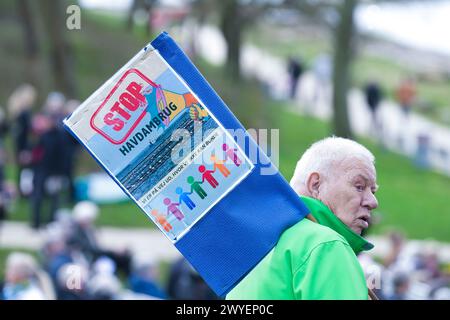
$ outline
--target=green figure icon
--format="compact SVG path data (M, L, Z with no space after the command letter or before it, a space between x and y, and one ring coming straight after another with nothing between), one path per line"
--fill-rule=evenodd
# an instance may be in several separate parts
M191 176L190 175L187 179L187 181L191 186L191 194L194 190L200 198L203 199L207 196L207 194L204 190L204 189L199 185L203 183L200 181L195 181L193 177Z

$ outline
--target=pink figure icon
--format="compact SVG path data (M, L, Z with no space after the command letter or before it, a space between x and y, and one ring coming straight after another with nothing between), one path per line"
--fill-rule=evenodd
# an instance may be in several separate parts
M167 207L167 214L168 216L171 212L175 217L176 219L183 223L183 225L188 226L182 221L184 218L184 217L183 213L179 210L178 205L179 207L180 203L172 203L170 199L169 198L165 198L163 201L163 202Z
M234 148L236 149L228 148L230 147L226 144L223 144L222 149L226 152L226 156L232 160L236 166L240 166L241 162L241 160L240 160L235 152L238 149Z
M202 172L202 182L206 181L205 180L214 188L215 188L219 185L217 181L213 176L212 173L216 172L214 171L216 170L206 170L205 166L204 165L200 165L198 169L201 174Z
M214 170L218 169L225 178L230 174L230 172L228 168L224 165L224 161L222 160L218 160L215 155L211 155L210 159L214 164Z

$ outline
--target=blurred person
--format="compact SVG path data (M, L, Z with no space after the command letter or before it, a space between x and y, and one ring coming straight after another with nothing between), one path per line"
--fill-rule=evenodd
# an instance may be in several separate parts
M372 256L364 252L358 255L358 259L364 272L364 277L365 277L368 288L371 289L378 298L378 299L383 300L385 299L382 289L383 283L383 279L382 275L385 270L382 264L375 261Z
M217 300L219 298L209 287L197 272L184 257L182 257L173 263L170 268L167 289L168 294L171 299L180 300Z
M291 99L295 99L297 94L297 89L299 81L300 78L303 72L303 66L302 62L298 58L292 57L291 56L288 60L288 67L287 69L289 77L289 87L290 89L289 96Z
M122 288L121 284L119 280L115 274L116 266L113 260L107 257L101 256L93 263L92 270L92 276L87 283L87 290L90 300L115 300L119 299Z
M8 109L11 122L11 132L14 146L15 160L18 167L17 185L20 186L21 172L28 167L31 161L31 150L30 139L31 129L32 109L36 101L37 94L35 88L27 83L20 86L13 92L8 101ZM19 189L21 195L23 195L23 191Z
M64 141L63 157L64 155L63 166L63 174L68 184L68 203L74 203L76 199L76 193L74 179L74 175L76 160L76 156L80 149L80 145L76 139L66 130L62 126L61 129L62 133L65 143ZM68 100L64 107L64 111L63 116L65 117L70 115L81 103L77 100Z
M390 250L389 252L384 259L383 264L386 268L388 268L394 264L398 259L401 252L404 246L404 239L403 235L397 232L394 232L389 235L390 245Z
M88 296L90 300L116 300L120 299L121 289L121 285L119 280L116 276L112 275L96 275L88 281L87 286L87 290Z
M436 279L440 279L443 275L440 269L439 259L437 254L434 252L429 252L431 253L424 254L424 269L427 273L429 279L432 280Z
M370 111L373 125L373 129L374 133L377 138L381 138L379 136L381 132L380 123L378 122L377 111L380 103L382 99L383 95L381 88L378 82L372 81L365 86L364 90L366 101Z
M48 272L52 279L56 279L56 275L59 268L64 264L72 262L72 259L68 250L66 246L66 237L61 228L54 222L47 226L44 235L44 244L42 249L43 265Z
M314 74L315 80L315 86L313 99L314 103L318 102L320 98L325 99L327 102L329 98L329 92L332 73L332 60L329 54L326 53L322 53L317 56L313 62L313 67L312 69Z
M296 299L300 300L317 299L364 299L377 299L367 286L363 271L356 257L361 251L372 249L373 245L361 237L361 232L369 226L371 218L371 211L379 205L374 194L377 188L373 154L362 145L349 139L330 137L314 143L302 156L298 162L290 184L310 211L310 215L284 231L276 245L256 267L227 295L227 299Z
M66 263L59 268L57 272L56 282L57 292L57 296L58 300L84 300L89 299L89 297L87 289L87 285L89 277L89 271L87 267L82 264Z
M59 222L53 222L47 226L44 235L44 245L42 249L43 267L49 275L53 283L57 299L67 299L73 295L73 293L67 291L66 284L61 284L60 279L61 274L60 273L62 268L70 264L74 264L76 262L72 253L66 245L67 232Z
M413 104L416 97L416 86L414 80L411 78L406 78L400 82L395 91L395 96L400 106L401 112L403 113L403 117L398 118L401 123L399 123L399 129L397 141L398 147L405 152L409 152L405 147L405 135L409 132L407 127L410 113Z
M429 169L430 167L430 160L429 162L431 151L432 153L432 137L428 132L424 132L417 135L417 146L414 157L414 163L418 168L425 169Z
M68 244L71 249L78 250L83 253L88 261L91 262L102 256L106 256L112 259L120 270L127 276L130 274L131 262L131 256L128 250L120 251L107 250L101 247L98 242L94 223L98 215L98 207L93 202L87 201L83 201L76 204L73 209L73 224L72 229L68 238Z
M439 258L437 254L438 248L431 246L423 248L420 257L419 263L417 264L417 268L415 272L418 276L422 282L428 285L429 291L426 298L433 299L436 291L443 287L450 287L450 277L446 276L444 272L441 269Z
M47 114L53 115L57 115L61 118L64 117L66 100L65 95L59 92L55 91L49 93L43 106L43 112Z
M398 102L406 118L409 114L413 104L416 97L416 93L417 93L415 81L410 77L401 81L396 89L395 94Z
M406 300L408 295L408 291L410 286L410 281L407 275L402 273L401 273L394 275L393 284L393 293L392 295L387 297L388 300Z
M442 287L436 290L431 297L432 299L437 300L450 300L450 289L447 285L447 287Z
M31 224L34 229L38 229L41 225L42 221L41 214L41 208L45 199L49 196L50 204L49 216L47 222L53 221L56 210L59 208L60 194L64 186L64 179L63 175L64 161L63 151L65 147L64 133L57 128L57 118L54 116L47 116L42 128L43 132L33 150L33 188L31 197L32 209L32 213Z
M6 181L5 176L5 168L7 157L4 141L6 134L8 130L8 126L6 116L4 110L0 105L0 228L1 226L1 222L7 218L9 209L9 206L14 195L13 191L10 186Z
M6 258L5 279L5 283L3 289L3 298L6 300L39 300L54 299L53 287L46 276L39 268L35 260L31 255L19 252L13 252Z
M167 299L167 295L157 282L158 274L156 265L152 261L146 260L142 261L136 260L133 264L133 269L131 274L128 279L129 287L133 292L147 295L151 297L162 299Z

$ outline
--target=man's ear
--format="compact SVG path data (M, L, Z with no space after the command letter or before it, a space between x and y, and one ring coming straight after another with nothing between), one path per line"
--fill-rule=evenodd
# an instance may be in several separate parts
M321 182L320 176L317 172L313 172L308 178L306 184L307 189L309 194L314 198L318 198L319 194L319 190Z

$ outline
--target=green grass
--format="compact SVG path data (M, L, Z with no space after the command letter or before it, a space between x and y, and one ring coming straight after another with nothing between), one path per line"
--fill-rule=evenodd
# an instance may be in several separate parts
M372 228L371 232L379 234L394 229L403 231L407 236L420 239L427 238L432 238L443 241L450 241L450 234L447 229L450 224L450 211L446 203L450 186L450 179L438 174L416 169L409 159L383 150L370 141L363 140L364 144L375 154L377 160L378 182L381 188L377 194L380 205L375 214L379 219L379 223ZM246 128L280 128L280 171L287 180L292 176L297 160L310 144L331 134L329 125L325 122L288 111L288 105L281 102L274 102L263 95L261 89L256 82L247 80L241 82L238 89L231 85L230 81L225 77L222 69L209 66L202 61L197 61L197 66L241 121ZM125 203L105 206L101 206L101 213L98 224L125 227L153 227L144 214L133 203ZM27 220L27 205L23 203L18 208L15 217L20 220Z
M113 204L102 204L98 206L100 211L96 221L96 224L100 226L110 226L128 228L126 227L147 228L151 229L156 228L153 223L137 205L130 201ZM29 201L23 199L15 202L10 217L11 220L17 221L30 222L31 210ZM42 221L47 221L49 214L49 206L45 203L42 208ZM67 209L71 209L69 206Z
M375 220L379 222L371 228L370 232L376 234L383 234L394 229L399 230L409 237L419 239L431 238L442 241L450 242L450 232L447 228L450 224L450 210L447 203L450 190L450 178L437 173L417 169L409 158L384 150L375 143L366 139L359 140L375 154L379 188L377 195L379 202L379 207L375 212ZM314 142L320 139L331 135L330 125L323 121L291 112L287 103L271 101L261 93L261 88L251 81L243 81L239 86L238 94L233 96L233 91L223 74L220 68L213 68L199 61L198 67L228 105L242 122L246 128L259 128L256 123L265 123L266 128L278 128L280 132L280 161L279 168L282 175L289 181L294 171L296 163L303 152ZM255 115L266 121L255 121Z
M373 152L376 158L376 166L380 188L376 195L379 201L379 208L375 211L374 216L378 223L371 228L370 233L383 234L392 230L399 230L409 237L423 240L427 238L450 242L450 209L448 205L448 200L450 189L450 178L436 173L417 169L413 164L411 160L381 148L376 144L365 139L360 141ZM311 143L329 135L329 128L326 123L313 118L300 116L288 111L279 112L280 142L280 172L289 180L293 173L297 161L299 157Z

